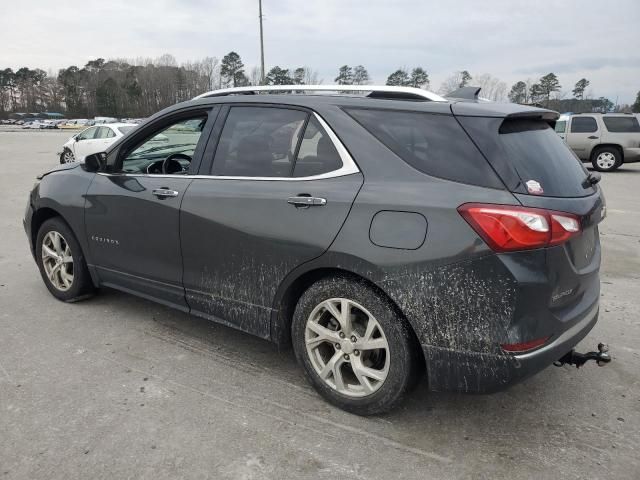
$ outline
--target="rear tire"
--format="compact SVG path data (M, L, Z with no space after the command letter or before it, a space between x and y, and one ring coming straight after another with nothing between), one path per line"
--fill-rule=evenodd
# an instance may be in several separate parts
M601 147L594 150L591 161L594 169L601 172L609 172L617 170L622 165L622 157L620 151L614 147Z
M60 155L60 163L63 164L67 163L71 163L75 161L75 158L73 152L67 148L65 148L63 152Z
M415 384L420 363L417 356L417 349L409 326L386 297L364 283L340 277L333 277L320 280L314 284L301 296L295 311L292 326L292 343L298 361L303 368L307 378L322 397L342 409L358 415L371 415L388 411L395 407ZM342 315L343 309L349 313L347 317Z
M36 259L43 281L52 295L61 301L72 302L80 300L94 293L95 288L91 279L83 253L77 240L68 225L58 216L45 221L39 229L36 241Z

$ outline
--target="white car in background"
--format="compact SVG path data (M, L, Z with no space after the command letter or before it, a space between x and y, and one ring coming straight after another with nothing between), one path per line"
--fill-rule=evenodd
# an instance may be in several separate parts
M61 164L77 161L82 162L86 156L96 153L103 152L112 144L120 138L138 126L136 124L120 123L110 123L112 124L97 125L90 127L71 137L63 146L63 150L59 155Z

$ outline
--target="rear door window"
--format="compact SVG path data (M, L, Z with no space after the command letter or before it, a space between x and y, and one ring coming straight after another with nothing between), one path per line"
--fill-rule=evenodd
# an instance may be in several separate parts
M290 109L266 107L248 107L240 106L230 108L216 151L213 163L212 174L220 176L265 177L289 177L293 168L295 155L301 133L308 116L304 111Z
M452 115L434 114L429 113L376 109L351 109L345 111L395 154L418 171L437 177L458 182L496 188L505 188L488 163Z
M597 131L597 125L596 121L594 117L586 117L579 116L572 118L571 123L571 133L592 133Z
M608 131L612 133L636 133L640 132L640 125L636 117L631 116L625 117L608 117L604 116L603 121Z

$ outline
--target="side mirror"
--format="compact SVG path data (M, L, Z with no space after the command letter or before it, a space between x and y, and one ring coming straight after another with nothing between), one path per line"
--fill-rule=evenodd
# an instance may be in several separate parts
M83 167L86 171L91 172L97 172L103 169L106 164L106 152L99 152L101 153L92 154L85 157Z

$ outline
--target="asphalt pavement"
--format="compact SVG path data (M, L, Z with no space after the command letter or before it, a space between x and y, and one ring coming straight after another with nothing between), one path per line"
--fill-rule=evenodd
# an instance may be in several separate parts
M504 392L491 395L459 395L428 392L423 383L394 413L363 419L326 404L305 381L291 351L279 351L274 345L243 333L107 288L91 299L74 304L61 303L48 294L29 251L21 220L35 175L59 163L55 155L71 132L0 129L0 310L0 479L318 479L499 479L640 479L640 163L602 177L609 213L601 227L603 253L601 313L598 324L579 347L591 350L601 341L609 344L614 362L601 369L591 362L580 369L552 367Z

